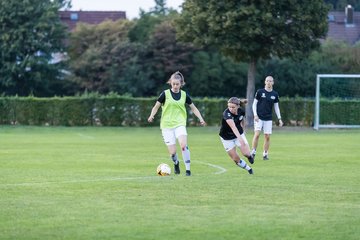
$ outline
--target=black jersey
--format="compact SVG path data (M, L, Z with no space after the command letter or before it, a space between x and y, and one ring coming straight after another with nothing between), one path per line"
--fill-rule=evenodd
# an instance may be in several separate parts
M233 119L236 126L240 134L243 134L243 129L240 123L244 120L245 115L245 111L241 108L238 109L237 115L232 114L229 110L228 107L223 113L223 114L220 131L219 135L224 139L227 140L231 140L236 138L235 134L234 133L231 128L226 121L226 120L231 119Z
M175 93L170 89L171 94L173 99L177 101L180 100L181 96L181 91L180 91L177 93ZM158 98L157 101L161 103L162 104L166 103L165 102L165 91L163 91ZM186 102L188 105L192 104L192 100L190 96L185 92L186 94Z
M258 100L257 105L257 114L259 118L260 119L266 121L272 120L272 111L274 103L278 103L279 101L279 96L277 92L273 90L269 92L263 88L258 90L257 91L254 98Z

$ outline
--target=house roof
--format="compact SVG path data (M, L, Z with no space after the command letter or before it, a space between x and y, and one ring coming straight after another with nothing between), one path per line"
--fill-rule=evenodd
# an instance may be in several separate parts
M354 44L360 40L360 12L353 12L353 24L347 24L345 11L330 11L328 14L328 32L326 38L332 39L336 41L342 41L346 42L350 44ZM98 24L106 20L111 20L115 21L121 19L126 19L126 11L70 11L64 10L66 11L59 11L61 21L67 25L71 31L73 30L78 22L90 24Z
M347 24L345 11L330 11L328 14L328 29L327 38L329 38L338 41L344 41L350 44L354 44L358 41L360 40L360 12L353 12L353 23L351 24Z
M126 19L126 12L124 11L59 11L61 21L66 24L69 28L71 31L75 28L77 23L80 22L90 24L98 24L106 20L110 20L115 21L121 19Z

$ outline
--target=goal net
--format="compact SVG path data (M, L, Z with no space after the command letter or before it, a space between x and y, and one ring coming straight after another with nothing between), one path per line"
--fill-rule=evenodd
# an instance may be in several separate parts
M320 128L360 128L360 74L318 74L316 80L316 93L315 106L314 129L318 130Z

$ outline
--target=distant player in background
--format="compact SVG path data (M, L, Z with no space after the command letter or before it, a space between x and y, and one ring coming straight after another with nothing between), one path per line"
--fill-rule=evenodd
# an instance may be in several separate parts
M179 160L176 151L176 140L177 138L181 148L183 160L185 164L186 172L186 176L191 176L190 161L190 152L187 143L187 132L186 130L187 114L185 103L189 105L192 111L199 120L201 125L205 125L206 124L200 112L194 104L188 94L180 88L185 85L184 76L178 71L173 73L167 83L169 84L171 88L162 92L156 102L147 121L152 122L160 106L162 107L162 113L160 122L160 126L165 144L167 145L171 158L174 163L174 174L180 174Z
M265 79L265 87L262 89L258 89L255 95L254 101L252 106L254 117L254 135L252 143L252 148L251 155L255 158L259 138L261 130L263 129L265 140L264 138L263 155L263 160L269 160L268 154L270 143L270 136L272 133L272 115L273 105L277 117L279 121L279 127L283 126L283 121L282 123L279 105L279 96L277 92L273 90L274 80L272 76L267 76Z
M228 101L228 107L223 113L220 131L220 139L226 151L230 157L235 163L238 166L248 171L249 174L253 174L253 170L245 161L241 159L237 152L236 147L239 147L242 154L246 157L251 164L254 162L252 156L250 152L250 148L244 132L244 122L245 112L241 105L245 105L248 101L245 99L241 100L236 97L231 97Z

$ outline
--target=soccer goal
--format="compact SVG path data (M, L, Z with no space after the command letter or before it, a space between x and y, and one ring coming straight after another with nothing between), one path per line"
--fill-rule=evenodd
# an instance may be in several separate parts
M360 74L317 74L316 83L315 115L314 120L314 129L327 128L360 128Z

